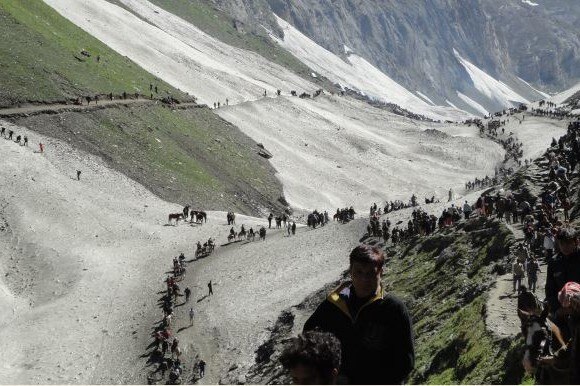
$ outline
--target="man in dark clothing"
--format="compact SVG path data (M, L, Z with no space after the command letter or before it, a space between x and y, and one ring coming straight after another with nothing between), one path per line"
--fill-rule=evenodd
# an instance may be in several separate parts
M273 217L274 217L272 213L270 213L270 215L268 217L269 229L271 228L271 224Z
M562 228L556 237L556 242L559 251L557 255L548 262L548 266L545 289L546 298L550 307L550 312L555 316L561 306L558 300L558 294L567 282L580 282L580 251L578 248L578 241L577 232L571 228ZM559 319L555 317L553 320Z
M385 295L380 285L384 256L383 250L361 244L350 253L350 275L353 282L346 282L330 294L307 321L304 326L304 331L318 329L332 333L340 340L342 348L342 363L339 374L339 383L346 382L353 384L402 384L414 366L414 346L411 320L405 305L393 295Z
M199 377L202 378L204 377L205 373L206 362L204 360L200 360L199 365Z
M211 279L207 285L208 287L208 295L213 295L213 287Z

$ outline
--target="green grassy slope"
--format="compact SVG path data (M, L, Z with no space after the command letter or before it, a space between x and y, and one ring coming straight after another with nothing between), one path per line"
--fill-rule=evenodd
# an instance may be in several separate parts
M274 207L282 192L282 186L275 177L275 171L268 161L257 155L257 146L250 138L245 136L234 126L215 115L209 108L197 108L173 111L166 107L148 105L129 108L111 108L87 112L68 112L55 115L37 115L15 119L16 123L30 128L38 132L68 141L80 148L102 157L113 167L139 182L164 199L182 204L193 203L196 208L227 210L237 210L247 213L257 213L259 208L269 204Z
M416 336L416 365L410 379L411 383L445 384L520 383L523 379L523 370L520 364L522 345L521 339L511 340L494 338L485 328L485 309L488 288L492 283L493 272L505 269L507 248L511 244L513 236L503 224L483 219L475 219L462 224L455 230L438 233L428 238L411 241L389 264L384 281L385 286L406 301L415 322L414 329Z
M170 93L178 99L185 98L184 94L156 78L125 57L118 54L64 18L40 0L2 0L0 4L0 79L0 106L8 106L28 101L48 102L64 100L97 93L148 92L150 83L157 84L163 94ZM80 55L83 50L89 51L91 58ZM99 55L101 60L96 62Z

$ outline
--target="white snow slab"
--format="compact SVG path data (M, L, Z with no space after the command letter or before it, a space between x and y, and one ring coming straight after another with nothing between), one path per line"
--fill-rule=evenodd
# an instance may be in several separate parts
M561 104L576 93L580 91L580 83L579 83L569 89L555 95L550 98L550 101L557 104Z
M507 107L514 106L514 102L523 103L530 103L527 99L521 96L511 89L504 83L495 79L473 64L465 59L454 48L454 54L459 62L462 64L468 73L476 89L488 98L496 101Z
M489 113L483 106L467 96L458 91L457 92L458 97L485 116L489 114Z
M471 115L463 111L440 106L432 106L399 84L363 58L351 52L345 60L325 49L306 36L286 21L275 15L277 21L284 32L284 38L280 39L271 33L271 37L306 64L335 83L361 92L373 98L386 102L394 103L413 112L418 113L437 120L463 120Z
M460 125L420 123L370 106L363 102L340 96L322 96L315 99L286 98L266 99L217 110L220 116L236 125L245 133L264 145L274 155L270 160L283 184L286 198L295 207L312 210L350 206L365 210L369 203L386 199L408 199L412 193L441 196L451 187L458 190L468 180L491 173L504 154L500 146L490 141L474 137L475 129ZM445 134L447 128L454 136Z

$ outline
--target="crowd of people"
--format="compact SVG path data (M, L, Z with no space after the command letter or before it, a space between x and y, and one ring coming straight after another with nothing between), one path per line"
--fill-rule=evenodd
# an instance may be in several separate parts
M174 257L172 263L172 275L167 277L164 281L166 286L166 294L158 301L163 313L162 321L156 326L152 335L153 341L148 348L153 348L149 354L149 363L157 363L157 368L148 375L147 380L148 384L164 383L169 384L181 384L184 370L182 363L182 351L179 340L173 331L176 323L175 316L175 310L177 306L184 306L189 303L192 292L189 287L185 287L182 292L179 283L185 279L186 269L185 254L181 253L178 257ZM197 360L196 365L199 379L203 377L206 365L203 360ZM195 310L190 306L188 311L189 321L189 326L193 325ZM208 284L209 295L213 294L211 280ZM184 298L182 303L178 304L180 298ZM168 375L166 380L166 372Z

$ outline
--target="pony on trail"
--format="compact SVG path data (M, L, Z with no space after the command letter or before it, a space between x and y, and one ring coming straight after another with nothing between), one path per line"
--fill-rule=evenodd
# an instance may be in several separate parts
M171 224L171 221L174 220L175 220L176 225L178 224L179 220L183 219L183 213L171 213L173 214L169 214L168 219L168 223Z
M565 341L559 328L553 322L548 319L549 310L547 306L540 302L533 293L528 290L525 286L522 286L522 291L518 297L518 308L517 313L521 323L521 330L526 342L524 357L522 363L527 372L533 373L537 384L567 384L570 374L570 370L568 360L559 357L558 352L561 347L565 346ZM548 358L548 356L555 359L549 363L540 361L540 358Z

